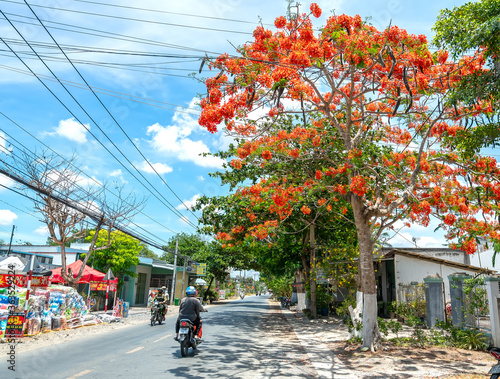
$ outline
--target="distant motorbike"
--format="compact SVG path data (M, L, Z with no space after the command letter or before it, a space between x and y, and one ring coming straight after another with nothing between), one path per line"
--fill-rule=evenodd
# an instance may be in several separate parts
M284 308L290 308L291 302L290 298L282 296L282 297L279 298L281 302L281 307Z
M151 310L151 326L155 326L156 320L160 326L161 325L163 320L163 313L164 305L160 304L157 300L155 300L152 305Z
M488 373L490 376L491 374L490 379L496 379L500 378L500 348L494 347L492 347L488 349L489 353L496 359L497 359L497 364L492 367Z

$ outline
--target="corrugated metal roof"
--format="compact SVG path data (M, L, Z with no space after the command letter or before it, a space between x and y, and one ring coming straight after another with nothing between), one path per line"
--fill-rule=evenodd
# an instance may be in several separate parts
M383 255L383 258L392 258L396 255L402 255L413 258L421 260L430 261L436 263L442 264L447 266L452 267L460 268L483 273L487 274L491 274L495 273L495 271L465 264L434 257L427 255L420 254L413 251L409 251L402 249L389 249L388 248L389 252Z
M38 254L39 253L50 253L55 254L61 252L59 246L35 245L12 245L11 249L20 252L25 252ZM87 253L87 250L82 250L66 247L65 250L66 253ZM8 251L9 247L8 245L2 245L0 248L1 251Z

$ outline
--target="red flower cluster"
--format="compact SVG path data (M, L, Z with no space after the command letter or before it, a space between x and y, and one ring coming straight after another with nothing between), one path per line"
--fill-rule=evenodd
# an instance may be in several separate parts
M280 29L285 27L287 23L287 21L285 17L283 16L279 16L281 17L276 18L275 23L276 28Z
M361 176L355 176L352 180L351 184L350 185L350 190L355 194L361 197L363 197L367 191L366 184L366 180Z
M264 150L262 153L262 157L266 160L267 160L271 159L272 155L270 151L268 150Z
M321 8L315 3L313 3L310 5L310 9L314 17L319 18L321 16L322 12Z

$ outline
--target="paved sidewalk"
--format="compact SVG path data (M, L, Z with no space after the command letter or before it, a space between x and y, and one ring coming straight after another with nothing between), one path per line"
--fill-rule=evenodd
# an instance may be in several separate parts
M327 378L331 379L335 378L356 379L360 377L352 374L351 372L320 338L316 335L317 329L322 328L321 324L316 326L315 323L318 324L318 320L310 321L302 314L294 313L287 309L282 309L283 313L292 327L301 344L305 350L311 362L318 374L318 378ZM344 338L343 332L338 334L337 338Z

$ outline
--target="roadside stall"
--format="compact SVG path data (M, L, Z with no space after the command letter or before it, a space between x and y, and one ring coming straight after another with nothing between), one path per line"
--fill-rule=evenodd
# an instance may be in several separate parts
M25 259L14 255L0 257L0 338L4 338L7 333L9 337L21 337L25 331L25 328L28 323L28 304L35 290L40 290L48 286L48 277L52 271L46 269L38 263L34 255L29 262Z
M91 309L90 291L106 291L106 300L109 292L114 292L114 303L116 299L116 295L118 279L114 277L110 269L107 273L103 273L87 265L85 265L82 276L78 282L81 283L89 284L87 300L87 308ZM66 266L67 273L71 272L75 278L80 271L83 261L78 260ZM61 274L62 268L54 269L49 281L52 283L65 283L65 282ZM105 311L107 311L107 300L106 302Z

